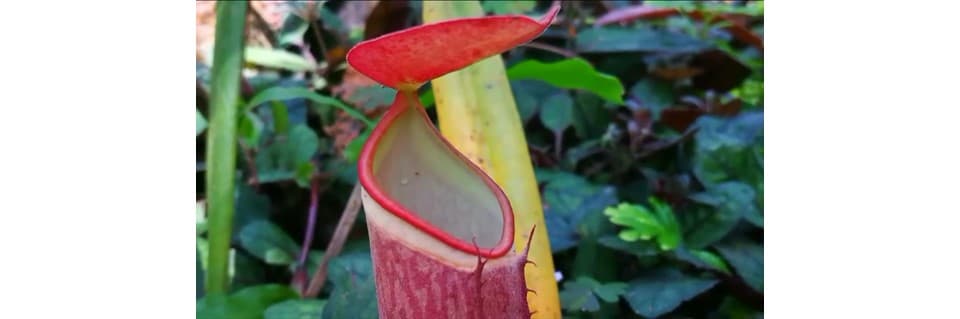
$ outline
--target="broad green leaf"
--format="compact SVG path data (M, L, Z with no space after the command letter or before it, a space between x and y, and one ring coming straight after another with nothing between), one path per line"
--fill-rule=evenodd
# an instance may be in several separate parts
M335 286L323 310L322 319L373 319L378 318L378 313L376 291L376 287L373 276L345 279L343 284Z
M248 254L241 252L236 249L231 249L232 261L231 268L231 290L233 291L262 284L267 282L266 271L264 263L257 258Z
M579 176L564 172L557 172L550 180L544 188L543 199L545 206L545 217L551 245L553 252L558 252L575 246L582 236L600 236L594 226L584 222L594 215L600 218L604 208L615 203L617 199L613 187L594 185Z
M619 298L619 297L625 293L628 286L626 283L620 282L612 282L610 283L602 284L593 288L594 293L602 300L606 302L611 303L616 302Z
M566 91L549 97L544 103L543 107L540 112L540 118L544 126L556 133L559 134L572 124L573 118L573 100Z
M702 250L691 250L690 253L708 265L725 273L729 274L730 271L723 259L718 256L710 251Z
M628 302L634 312L645 317L658 317L668 313L676 308L686 301L706 291L715 285L718 281L714 279L705 279L686 275L675 269L669 268L660 268L647 273L630 282L628 290L624 297Z
M729 181L739 181L751 186L757 192L763 184L763 112L744 112L734 117L726 118L710 116L701 117L694 125L698 130L695 136L695 143L692 170L697 179L709 189L714 185ZM749 217L752 223L762 225L762 221L757 218L752 212L748 212L744 215ZM761 203L760 195L755 202Z
M567 149L565 153L564 160L570 167L574 167L578 162L588 156L597 152L600 148L600 140L588 140L581 144L571 148Z
M654 256L660 253L659 247L653 241L635 241L631 242L625 241L618 236L614 235L599 237L598 242L602 245L609 248L634 255L638 257Z
M269 217L270 201L268 197L259 193L246 183L237 183L235 194L235 203L236 211L234 217L234 223L232 229L232 238L236 238L240 232L246 225L259 220L265 220Z
M264 311L264 319L317 319L321 317L325 305L327 301L315 299L302 299L298 300L289 300L274 304Z
M369 127L373 127L375 123L365 116L364 114L339 100L331 97L322 95L304 87L273 87L259 93L251 99L244 108L249 110L263 103L271 101L280 101L300 98L304 98L320 105L336 107L355 118L364 122Z
M264 311L273 304L286 300L296 298L298 294L285 285L273 284L262 285L250 287L239 290L228 296L222 295L209 295L199 300L196 307L197 318L212 319L259 319L264 318Z
M719 210L708 207L696 207L677 216L684 232L683 240L685 245L689 248L694 249L702 249L721 239L729 233L737 224L742 216L736 214L732 214L727 211Z
M641 107L649 109L653 115L655 120L659 120L662 110L673 105L675 98L673 93L673 89L670 83L649 78L644 78L635 84L630 91L631 96L638 101Z
M517 109L523 122L527 121L540 110L546 100L551 96L555 94L561 94L566 91L542 81L534 80L509 80L511 89L514 95Z
M288 180L295 180L303 187L308 187L310 177L313 171L311 161L315 153L324 146L321 142L326 141L319 139L314 131L304 124L293 126L285 139L278 139L272 144L258 152L256 158L257 170L259 182L265 183Z
M606 103L601 97L589 92L577 92L575 96L573 125L576 133L579 138L584 140L597 139L601 138L611 124L613 119L612 111L604 105L618 105L613 103Z
M581 277L576 281L564 283L564 288L559 294L562 307L567 310L574 311L581 311L594 312L600 309L599 301L593 292L593 286L585 281L593 279Z
M538 101L533 95L518 91L515 94L516 103L518 112L522 121L525 122L529 120L536 113L540 106Z
M716 247L717 251L727 260L741 278L751 287L759 292L763 293L763 246L741 238L733 241L720 243Z
M729 215L738 214L757 227L763 227L763 216L761 211L757 208L756 201L757 194L755 190L745 183L733 181L731 182L725 182L708 187L707 192L718 198L721 203L716 207Z
M590 277L578 277L575 281L571 281L564 284L564 290L560 292L561 303L564 309L575 311L583 311L594 312L600 310L600 305L598 299L608 303L615 303L623 293L624 294L628 286L626 283L619 282L601 283Z
M763 319L763 313L753 309L736 298L728 295L721 304L717 312L721 317L719 318L742 319Z
M513 14L521 14L529 12L535 8L536 2L535 0L516 0L512 1L490 0L481 2L484 11L498 15Z
M271 265L288 265L294 262L300 247L279 227L268 221L262 221L256 221L243 228L239 235L239 241L244 249Z
M578 52L587 53L632 52L638 51L647 52L680 53L691 53L701 51L711 46L707 43L681 32L655 28L648 26L633 28L616 28L610 27L588 28L577 34L576 43Z
M244 51L245 62L266 67L282 69L297 72L315 71L317 68L316 64L309 61L301 56L279 49L273 49L262 47L247 47Z
M580 89L594 93L610 102L619 104L623 104L624 87L616 77L598 72L589 62L580 58L569 58L569 59L548 63L535 60L525 60L511 67L507 72L508 77L513 80L533 79L544 81L558 87L569 89Z
M681 248L674 250L674 256L695 266L705 269L710 269L719 271L726 274L730 274L730 270L722 258L711 252L706 250L690 250Z
M356 251L348 253L342 253L338 256L330 261L328 275L328 279L336 286L349 286L350 282L372 277L373 275L372 260L369 252L365 251Z
M206 120L201 113L197 109L196 114L196 136L199 136L204 130L207 126L207 122Z

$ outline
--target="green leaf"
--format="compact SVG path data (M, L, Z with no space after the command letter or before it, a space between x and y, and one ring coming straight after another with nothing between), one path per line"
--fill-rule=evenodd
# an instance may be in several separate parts
M565 309L573 311L583 311L594 312L600 309L598 298L608 303L616 302L622 294L624 294L628 285L621 282L612 282L603 284L590 277L578 277L575 281L571 281L564 284L564 290L560 292L561 305Z
M201 113L197 109L196 114L196 136L199 136L204 130L207 126L207 122L206 120Z
M679 259L687 262L695 266L705 269L716 270L728 275L730 274L730 270L722 258L709 251L703 250L690 250L681 248L674 251L675 256Z
M430 90L425 90L421 96L420 94L420 99L421 103L424 107L425 108L431 108L435 103L435 97L432 89L428 89Z
M684 232L683 240L686 246L693 249L702 249L721 239L729 233L737 224L740 219L739 215L724 211L701 207L697 207L678 216Z
M327 301L314 299L302 299L298 300L289 300L275 304L266 309L264 313L264 319L313 319L320 318L323 312L324 307Z
M573 120L573 101L567 92L551 95L545 102L540 114L540 118L545 127L558 134L570 126Z
M639 240L649 240L655 237L662 250L667 251L674 249L680 244L681 234L680 227L675 218L670 206L651 197L650 202L653 209L649 209L641 205L633 205L624 203L614 207L608 207L603 213L615 224L626 227L618 236L625 241L631 242Z
M213 319L259 319L264 318L264 311L273 304L286 300L297 298L297 293L285 285L273 284L255 286L242 289L228 296L222 295L208 295L197 302L196 312L197 312L196 318Z
M362 121L369 127L373 127L376 124L359 111L334 98L316 93L309 89L304 87L274 87L260 92L249 101L244 108L249 110L263 103L271 101L280 101L301 98L307 99L319 105L336 107L355 118Z
M536 60L525 60L511 67L507 72L508 77L513 80L534 79L544 81L558 87L569 89L581 89L594 93L608 101L619 104L623 104L624 87L616 77L598 72L589 62L580 58L571 58L547 64Z
M680 53L692 53L704 50L711 46L707 43L681 32L654 28L649 25L635 28L616 28L610 27L588 28L577 34L576 43L578 52L587 53L632 52L638 51L647 52Z
M559 171L552 175L544 188L543 195L543 200L545 204L544 214L553 252L558 252L571 248L579 242L580 238L585 236L598 237L602 235L598 230L603 227L583 222L595 215L602 220L602 212L605 207L615 204L617 200L615 191L612 187L594 185L579 176ZM545 171L538 171L542 175Z
M600 140L588 140L577 146L567 149L565 153L564 160L567 164L573 167L580 161L586 157L595 153L600 149Z
M672 311L686 301L708 290L719 282L714 279L705 279L686 275L675 269L669 268L659 268L645 274L630 282L628 290L624 296L635 313L647 317L658 317Z
M598 242L602 245L609 248L634 255L638 257L654 256L660 253L659 247L653 241L635 241L631 242L625 241L618 236L614 235L599 237Z
M491 12L497 15L514 14L522 14L530 11L534 9L536 4L536 0L518 0L510 1L489 0L481 2L484 12Z
M718 204L714 206L725 214L730 215L738 215L743 217L748 221L758 227L763 227L763 216L761 211L757 208L756 201L757 194L752 187L743 182L731 181L708 186L707 193L718 200Z
M358 160L364 144L365 144L372 130L368 129L358 136L353 139L343 150L343 156L348 162L352 163L356 163Z
M631 88L630 92L631 96L639 102L640 106L650 110L655 120L659 120L661 111L673 105L675 99L672 86L669 82L661 81L650 78L644 78L639 81Z
M287 14L279 31L277 37L278 43L278 47L284 47L288 45L301 45L303 42L303 37L309 26L308 23L297 15L290 13L292 14Z
M574 311L581 311L594 312L600 309L599 301L592 291L592 286L584 281L587 279L592 280L592 279L582 277L577 279L577 281L564 283L564 288L559 294L562 307L567 310Z
M238 131L238 138L246 147L253 148L257 148L263 131L264 125L260 118L251 112L245 112L243 116L241 116Z
M310 188L310 181L313 176L315 170L315 165L311 161L306 161L300 163L297 167L295 174L295 179L299 187Z
M606 302L611 303L616 302L619 298L619 297L625 293L628 286L626 283L620 282L611 282L594 287L593 291L600 299Z
M378 313L376 292L376 288L373 276L359 277L351 279L346 278L342 284L335 286L326 305L325 304L322 319L374 319L378 317Z
M511 90L514 94L516 100L517 108L522 120L526 122L541 109L545 101L551 96L557 94L562 94L566 91L539 80L510 80Z
M246 47L244 51L245 61L249 63L272 68L282 69L295 72L300 72L313 71L317 69L317 65L300 56L280 49L273 49L262 47Z
M362 279L373 277L373 269L371 257L369 251L353 251L355 252L343 253L331 260L328 273L328 279L336 286L350 286L350 283Z
M232 228L232 233L231 238L236 238L242 229L247 225L253 222L261 220L267 220L270 207L270 201L268 197L259 193L246 183L238 183L235 192L235 201L236 213L234 217L234 224Z
M741 278L751 287L759 292L763 293L763 246L741 238L737 240L726 242L716 245L716 249L722 256L728 260L730 264Z
M763 179L762 155L758 153L758 149L762 149L763 135L763 112L743 112L735 117L725 118L710 116L700 117L694 125L697 130L695 137L695 144L693 160L693 171L696 177L706 186L732 180L737 180L745 182L757 188Z
M312 158L317 151L322 148L321 141L313 130L305 125L301 124L291 128L286 139L278 139L274 143L258 152L256 158L257 170L259 182L264 183L289 180L296 180L301 187L308 187L313 170Z
M278 101L270 101L272 120L272 126L274 131L276 135L282 136L286 136L289 132L290 123L288 107L285 103Z
M613 117L609 109L603 105L615 105L611 103L607 103L597 95L587 92L578 92L575 97L573 126L578 137L583 140L600 139L612 123Z
M242 247L249 252L271 265L288 265L295 262L299 247L281 228L265 220L263 221L257 221L249 224L239 233L239 239Z
M747 79L741 86L731 91L732 96L739 98L749 105L762 105L763 101L763 81L754 79Z

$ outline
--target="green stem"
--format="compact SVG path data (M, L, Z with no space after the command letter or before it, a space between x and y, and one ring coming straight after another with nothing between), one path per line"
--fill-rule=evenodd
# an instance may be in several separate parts
M215 41L211 75L211 121L208 129L206 185L206 191L208 210L208 238L209 248L206 278L206 289L208 294L225 294L229 287L229 278L228 269L232 222L234 211L234 189L236 162L236 152L241 70L243 61L244 31L247 6L246 1L217 2Z

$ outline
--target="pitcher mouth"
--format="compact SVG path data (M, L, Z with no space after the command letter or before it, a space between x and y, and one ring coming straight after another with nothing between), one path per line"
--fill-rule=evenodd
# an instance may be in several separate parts
M502 257L512 248L514 239L514 215L506 194L491 178L449 143L431 123L425 111L414 95L400 91L384 116L371 133L361 152L358 163L359 181L369 196L385 210L450 247L470 254L488 258ZM403 178L400 187L393 179L388 186L380 180L377 169L382 173L387 169L410 170L407 166L384 162L392 159L378 154L383 144L395 142L400 143L422 143L416 145L427 145L432 142L438 154L428 154L436 157L438 161L446 161L445 165L461 165L458 169L466 169L455 173L460 175L469 174L480 180L486 193L480 195L478 185L462 185L477 182L476 178L461 184L457 181L441 185L435 182L411 183L409 190L399 188L407 186L407 178ZM435 211L422 208L442 206L441 201L456 200L447 198L425 198L419 194L425 192L432 193L457 194L453 188L460 187L474 187L472 194L485 198L472 198L486 205L473 205L469 201ZM407 125L414 128L419 125L408 121L422 121L423 132L417 132L434 141L416 141L410 136L392 136L389 131L396 125ZM433 167L422 167L423 174L443 179L447 172L435 170L440 165ZM489 234L491 224L500 224L499 236ZM481 214L494 214L493 210L499 211L499 220L491 220ZM462 199L471 199L471 191L465 188ZM422 175L418 169L410 178ZM430 157L417 157L422 160L431 161ZM477 229L481 229L483 237L476 234ZM415 159L412 165L432 163L416 163ZM490 200L496 200L495 206ZM419 212L414 207L421 207ZM453 158L440 158L446 156Z

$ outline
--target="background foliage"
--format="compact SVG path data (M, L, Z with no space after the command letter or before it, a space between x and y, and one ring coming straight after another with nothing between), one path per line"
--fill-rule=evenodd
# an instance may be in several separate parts
M614 1L566 2L558 20L543 36L504 55L543 197L546 219L561 288L561 302L567 318L746 318L763 317L763 50L732 32L734 24L762 39L763 2ZM344 63L345 52L359 41L420 24L420 1L329 1L323 2L255 3L249 21L239 129L238 180L230 266L231 294L205 297L202 286L206 259L206 217L203 200L210 57L198 32L197 91L197 230L198 318L376 318L376 303L365 224L361 213L342 252L330 261L325 285L318 298L299 298L305 278L316 270L357 179L355 161L366 134L395 94L352 70ZM548 1L484 1L487 13L539 15L550 5ZM680 8L681 15L653 18L637 18L639 8ZM303 250L312 196L316 198L316 230ZM432 94L427 86L420 97L433 117ZM205 22L198 3L199 30Z

